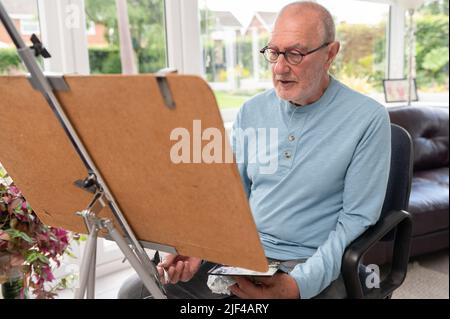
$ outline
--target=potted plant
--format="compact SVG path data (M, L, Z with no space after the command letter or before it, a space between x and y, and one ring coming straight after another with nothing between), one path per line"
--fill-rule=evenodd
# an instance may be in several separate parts
M71 254L69 247L70 233L63 229L51 227L42 223L23 196L21 192L8 177L4 170L0 165L0 282L4 298L27 298L30 290L36 298L53 298L57 295L56 291L61 285L49 286L55 280L53 269L59 266L61 259L65 253Z

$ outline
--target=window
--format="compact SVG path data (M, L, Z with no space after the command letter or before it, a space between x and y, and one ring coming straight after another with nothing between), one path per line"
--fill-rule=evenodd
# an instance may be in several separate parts
M36 20L32 18L30 19L24 19L20 20L20 26L21 34L26 35L38 34L40 31L39 26L39 22Z
M164 16L164 0L130 0L124 1L127 5L129 25L123 28L129 30L133 52L131 59L136 71L140 73L150 73L166 67L166 48ZM96 74L115 73L122 73L119 30L118 21L118 13L115 0L85 0L85 8L90 32L88 32L88 38L89 60L91 72Z
M216 95L220 108L239 108L243 102L255 94L271 87L271 78L269 66L258 51L267 44L271 28L278 10L290 1L277 1L275 5L273 1L226 1L200 0L199 5L201 24L201 36L205 76Z
M379 100L383 100L382 95L382 81L386 76L387 67L386 58L386 45L387 41L386 32L388 24L389 14L389 5L383 3L379 3L355 0L342 0L338 2L329 0L319 0L318 2L323 5L333 14L336 25L336 36L341 44L341 49L332 68L331 73L344 83L359 92L371 95Z
M449 0L438 0L436 1L426 1L417 11L413 17L415 26L415 77L416 77L420 100L435 103L435 104L444 102L448 107L449 85ZM406 43L405 48L409 48ZM405 19L408 23L409 18ZM407 62L404 66L407 67Z
M37 0L3 0L2 2L10 17L26 44L31 44L30 39L31 34L40 34L39 23L39 18L37 4ZM8 75L21 74L25 73L25 70L16 51L16 49L9 35L4 28L3 24L0 22L0 75Z
M241 106L244 101L253 95L272 86L270 69L268 64L259 53L259 49L266 45L277 13L282 7L292 1L245 1L225 1L201 0L199 4L201 23L201 34L203 50L205 76L214 90L221 108L235 108ZM389 5L385 4L355 0L343 0L338 2L330 0L319 0L318 2L326 7L335 18L337 30L337 36L342 45L342 49L332 71L340 80L362 93L375 94L382 94L382 80L385 76L386 64L386 30L389 13Z

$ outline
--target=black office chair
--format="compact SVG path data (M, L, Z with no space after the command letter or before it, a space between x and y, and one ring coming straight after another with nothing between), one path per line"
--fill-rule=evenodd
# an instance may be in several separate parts
M391 123L392 142L391 165L387 190L380 218L378 222L349 245L344 253L342 264L342 274L346 288L348 298L386 299L391 297L394 290L402 284L406 276L411 244L412 224L411 216L407 211L412 179L413 159L412 141L408 132L400 126ZM369 251L378 241L393 241L393 252L390 270L386 277L381 279L379 287L370 289L363 286L359 272L360 264L365 253Z

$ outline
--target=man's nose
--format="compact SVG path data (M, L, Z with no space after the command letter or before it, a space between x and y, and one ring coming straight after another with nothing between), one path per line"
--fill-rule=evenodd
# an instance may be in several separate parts
M278 57L277 62L274 63L273 68L273 72L278 75L285 74L289 72L290 70L289 66L283 54L280 54Z

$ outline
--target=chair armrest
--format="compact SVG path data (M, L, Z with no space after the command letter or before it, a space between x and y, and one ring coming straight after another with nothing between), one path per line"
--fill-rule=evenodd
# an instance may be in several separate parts
M412 221L411 216L408 212L401 210L394 210L386 213L375 225L370 228L348 246L344 254L342 262L342 273L347 292L348 298L384 298L390 295L394 290L400 286L406 277L407 267L410 251L412 228ZM367 251L386 236L390 231L395 231L394 246L392 263L390 271L386 278L380 282L380 287L376 288L365 294L363 290L361 281L358 274L358 270L361 259Z

